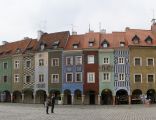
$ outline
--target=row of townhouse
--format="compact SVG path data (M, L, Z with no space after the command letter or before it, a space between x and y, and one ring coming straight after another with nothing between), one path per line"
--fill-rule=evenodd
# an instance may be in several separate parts
M0 47L0 100L7 102L38 103L43 103L47 96L51 96L52 92L56 94L58 104L102 104L106 105L111 104L122 104L141 103L141 96L151 100L154 103L156 99L156 84L155 80L156 68L156 23L154 22L149 30L134 29L126 28L124 32L114 32L110 33L98 32L91 32L79 35L70 35L68 31L52 33L45 33L39 30L37 39L25 38L22 40L10 43L5 42Z

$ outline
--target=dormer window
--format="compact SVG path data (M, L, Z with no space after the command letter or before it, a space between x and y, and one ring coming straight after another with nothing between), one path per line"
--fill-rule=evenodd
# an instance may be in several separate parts
M40 45L41 50L44 50L45 49L45 45L43 44Z
M139 42L140 38L136 35L132 38L133 43L135 44L139 44Z
M19 48L18 48L16 49L16 53L18 53L22 50Z
M95 42L95 40L89 40L89 47L93 47L93 46Z
M75 42L74 44L73 42L73 48L75 48L75 49L79 47L79 42Z
M152 44L152 39L149 35L145 40L146 43L148 44Z
M104 40L101 44L103 48L105 48L109 47L109 42L106 40Z
M60 43L59 41L56 41L52 43L53 48L58 48L58 47Z
M120 42L120 47L124 47L125 46L125 42Z

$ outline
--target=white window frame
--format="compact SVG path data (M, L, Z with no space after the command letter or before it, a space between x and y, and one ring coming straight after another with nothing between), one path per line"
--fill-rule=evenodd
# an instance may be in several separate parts
M89 42L89 47L93 47L94 43L93 42Z
M118 73L118 80L121 81L125 81L125 73ZM120 76L124 75L123 76L123 77Z
M110 82L111 80L110 81L111 73L109 72L103 72L102 76L103 74L102 78L103 76L102 82ZM104 74L108 74L108 79L104 79Z
M146 65L149 66L154 66L154 58L150 57L149 57L147 58L146 59ZM153 64L151 65L148 64L148 60L151 59L153 60Z
M73 57L72 56L68 56L67 58L66 56L66 65L68 66L69 65L73 65ZM67 59L70 58L70 64L67 63Z
M104 64L110 64L110 58L108 57L103 57L103 65ZM104 62L105 60L104 59L109 59L105 61L109 61L106 63Z
M19 74L14 74L14 83L18 83L19 81Z
M125 57L118 57L118 64L125 64ZM123 60L120 60L121 59ZM121 63L121 61L122 61L122 62Z
M103 46L103 48L108 48L108 44L106 43L104 43Z
M147 77L147 83L155 83L155 74L147 74L146 79ZM153 82L148 82L148 75L153 75Z
M19 60L15 60L14 63L14 69L19 69L20 67L20 61Z
M142 58L140 57L134 57L133 62L134 60L134 66L142 66ZM140 65L136 65L135 63L135 59L139 59L138 58L140 59Z
M75 75L75 82L82 82L82 72L76 72ZM77 74L80 74L81 75L81 79L80 77L81 81L77 81Z
M32 68L31 67L31 60L26 60L25 65L26 63L26 68ZM28 67L27 66L27 62L30 61L30 66Z
M8 62L7 62L3 62L3 69L8 69L6 68L8 68ZM5 68L4 65L6 63L7 65L7 67Z
M75 56L75 64L78 65L82 65L82 56ZM79 64L77 61L79 57L81 59Z
M88 72L87 75L87 83L95 83L95 72ZM89 78L91 77L89 77L90 75L91 73L93 76L93 82L92 80L91 82Z
M25 75L25 83L31 83L31 75ZM27 76L30 76L30 82L27 82Z
M95 56L93 55L88 55L87 58L88 62L87 60L88 64L94 64L95 62ZM89 60L92 58L94 60Z
M51 61L51 65L54 66L59 66L59 58L52 58ZM57 60L57 62L56 61L54 65L53 63L55 62L52 61ZM57 64L56 64L56 63L57 63Z
M134 74L133 78L134 76L134 83L142 83L142 74L141 73L137 73L135 74ZM141 82L135 82L135 75L140 75L141 77Z
M39 66L44 66L44 59L39 59L38 63L39 62ZM42 62L41 61L42 61ZM41 64L40 63L41 63Z
M39 83L43 83L44 81L44 74L39 74L39 77L38 81ZM41 75L41 79L40 81L40 77Z
M51 83L59 83L59 74L51 74ZM56 76L57 76L57 79L53 77ZM54 81L54 79L55 79L55 80Z
M66 82L69 83L73 82L73 73L66 73ZM71 81L67 81L67 75L70 74L72 75L72 80Z

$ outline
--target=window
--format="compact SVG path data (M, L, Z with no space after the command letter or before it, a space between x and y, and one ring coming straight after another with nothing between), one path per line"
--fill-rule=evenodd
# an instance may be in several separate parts
M44 66L44 60L43 59L39 59L39 66Z
M119 75L118 73L119 81L124 81L125 79L125 74L121 73Z
M26 67L29 68L31 67L31 62L32 61L28 60L26 62Z
M154 82L154 75L147 75L148 79L148 82Z
M51 77L51 83L59 83L59 74L52 74Z
M39 77L39 82L44 82L44 74L40 74Z
M95 73L94 72L90 72L88 73L87 74L87 82L90 83L95 83Z
M148 58L147 61L147 66L154 66L154 59L152 58Z
M72 82L73 80L73 74L71 73L67 73L66 76L66 82Z
M15 74L14 77L14 82L19 82L19 74Z
M140 39L136 34L132 39L132 40L134 44L138 44Z
M135 74L134 77L135 83L141 83L142 79L142 78L141 74Z
M19 68L19 60L15 60L17 61L14 61L14 68L17 69Z
M119 65L120 64L124 64L125 63L124 59L126 58L123 57L119 57L118 60Z
M52 66L59 66L59 58L52 58L52 64L51 62Z
M108 46L107 42L106 44L105 42L103 45L103 48L107 48Z
M82 73L80 72L81 73L76 73L76 77L75 81L78 82L82 82Z
M6 69L7 69L8 65L7 62L4 62L3 64L3 68Z
M125 42L120 42L120 47L124 47L125 46Z
M25 79L25 83L30 83L31 81L31 76L26 76Z
M92 47L93 46L93 42L89 42L89 47Z
M103 73L103 81L110 81L110 74L108 73Z
M75 59L75 64L77 65L81 65L82 63L82 56L76 56Z
M6 83L8 79L8 77L6 76L4 76L3 81L4 79L4 83Z
M45 46L46 45L42 44L40 46L41 50L44 50Z
M73 48L76 48L74 49L78 48L78 46L76 43L74 46L73 44Z
M73 57L66 57L66 65L73 65Z
M141 66L141 58L134 58L134 66Z
M89 55L88 58L88 64L94 64L94 55Z
M107 57L103 59L103 63L105 64L109 64L109 58Z

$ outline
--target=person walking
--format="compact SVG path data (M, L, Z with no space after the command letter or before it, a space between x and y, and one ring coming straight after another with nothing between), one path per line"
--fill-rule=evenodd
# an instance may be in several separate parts
M45 103L46 110L46 114L50 114L49 113L48 110L49 112L49 107L50 101L48 97L47 96Z
M51 113L54 113L54 109L55 101L55 94L52 94L51 99Z

